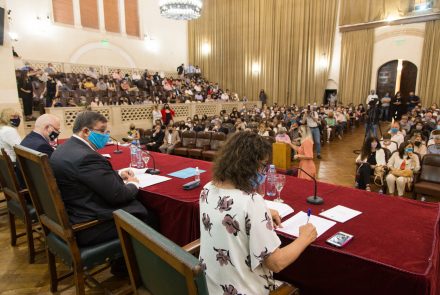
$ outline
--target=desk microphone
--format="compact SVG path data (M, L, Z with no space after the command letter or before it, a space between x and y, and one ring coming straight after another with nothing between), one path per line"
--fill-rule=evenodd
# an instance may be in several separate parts
M112 153L117 154L121 154L122 152L123 151L119 149L119 142L114 138L110 136L111 139L116 142L116 150Z
M307 172L304 169L297 167L298 170L300 170L310 177L314 182L314 195L312 196L307 197L307 202L314 205L318 205L323 204L324 201L322 197L317 196L317 183L316 178L312 176Z
M146 173L154 175L156 175L160 174L160 170L158 169L156 169L155 160L154 156L147 150L142 150L143 153L145 153L151 157L153 161L153 168L147 168ZM132 145L136 146L138 149L138 146L134 145L129 138L122 138L123 141L131 144Z

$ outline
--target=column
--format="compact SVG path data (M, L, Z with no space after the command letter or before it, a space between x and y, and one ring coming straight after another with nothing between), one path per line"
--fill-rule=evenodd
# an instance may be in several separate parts
M99 28L101 32L105 33L106 31L105 27L104 4L104 0L98 0L98 10L99 24Z
M75 28L82 28L81 21L80 4L80 0L73 0L73 6L74 24Z
M126 31L125 14L125 1L123 0L119 0L119 5L118 9L119 13L120 31L123 36L126 36Z

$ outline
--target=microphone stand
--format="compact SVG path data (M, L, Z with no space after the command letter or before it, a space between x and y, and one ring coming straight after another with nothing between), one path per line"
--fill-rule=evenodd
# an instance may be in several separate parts
M300 170L310 177L314 182L314 195L312 196L307 197L307 202L310 204L316 205L320 205L323 204L324 201L322 197L317 196L317 183L316 178L312 176L307 172L303 169L299 167L296 168L299 170Z
M110 136L111 139L116 142L116 150L112 153L117 154L121 154L122 152L123 151L119 149L119 142L114 138Z

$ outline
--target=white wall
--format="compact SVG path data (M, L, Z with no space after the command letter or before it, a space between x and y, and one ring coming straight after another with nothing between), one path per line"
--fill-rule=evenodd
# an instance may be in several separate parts
M52 14L52 0L6 0L9 8L12 12L12 18L11 31L18 33L19 41L14 44L16 50L24 59L53 61L58 62L72 62L103 65L144 68L168 71L175 71L176 67L183 62L188 63L187 22L170 20L164 18L159 15L158 0L139 0L140 30L142 35L147 34L152 37L153 41L148 43L141 38L131 37L125 37L120 34L103 32L96 30L63 25L55 23L44 25L37 21L37 16L44 17ZM104 39L108 40L108 46L99 42Z
M415 23L417 24L412 24L396 26L380 27L375 30L375 41L373 57L373 64L371 84L371 89L375 89L377 84L377 74L380 67L384 64L392 60L401 59L409 61L415 64L418 69L418 78L420 69L424 39L425 23ZM419 79L416 80L418 86Z

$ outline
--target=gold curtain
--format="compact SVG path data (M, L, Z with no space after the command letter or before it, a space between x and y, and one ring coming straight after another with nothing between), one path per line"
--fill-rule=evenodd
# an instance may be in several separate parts
M352 103L357 104L364 103L370 89L372 69L372 65L374 41L374 29L370 29L366 30L347 32L342 33L342 45L340 71L339 84L339 101L345 104Z
M191 64L200 66L205 77L212 81L220 82L221 87L246 96L250 99L258 99L259 89L265 89L270 101L282 104L321 102L327 81L336 25L338 0L205 0L202 15L199 19L189 22L189 60Z
M435 102L439 105L440 99L440 24L440 20L432 21L426 23L423 51L422 52L422 61L420 69L419 84L418 92L424 106L429 106Z

